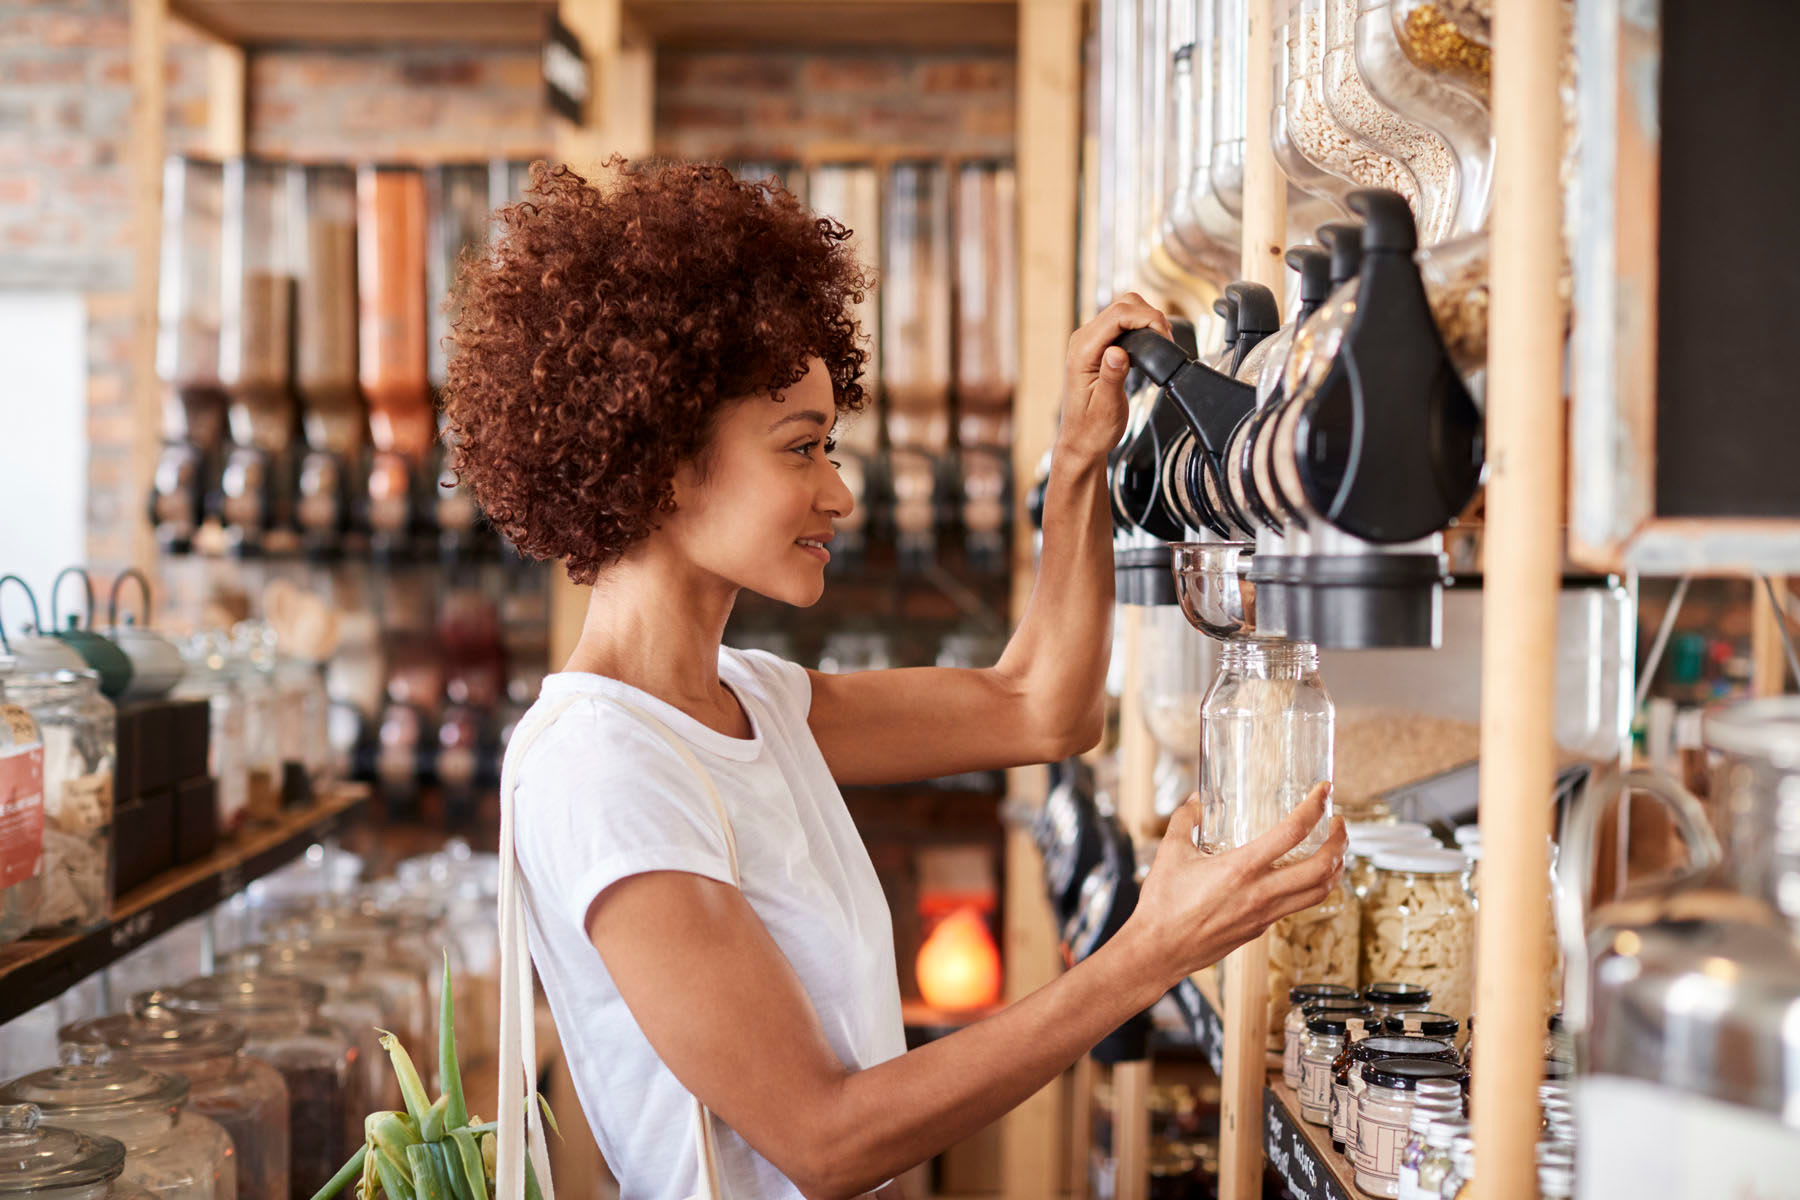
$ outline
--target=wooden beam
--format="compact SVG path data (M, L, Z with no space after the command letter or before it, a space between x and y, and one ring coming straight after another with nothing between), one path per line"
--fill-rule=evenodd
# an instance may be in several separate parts
M1548 968L1543 932L1549 917L1546 885L1551 815L1546 793L1556 765L1553 741L1554 662L1540 648L1554 644L1562 552L1563 440L1543 433L1561 428L1563 333L1557 291L1560 263L1562 196L1557 173L1562 114L1557 91L1564 7L1560 0L1512 0L1495 11L1493 114L1497 153L1493 217L1487 422L1489 476L1486 503L1480 806L1485 849L1477 940L1477 995L1483 1046L1532 1046L1545 1035L1540 981ZM1534 1194L1540 1064L1532 1054L1483 1055L1471 1105L1482 1164L1474 1182L1474 1200L1508 1200Z
M1115 1169L1114 1200L1146 1200L1149 1181L1149 1124L1148 1109L1152 1062L1145 1060L1118 1063L1112 1070L1114 1109L1112 1126Z
M1075 311L1080 128L1082 16L1080 0L1021 0L1019 7L1016 143L1020 288L1019 373L1014 402L1013 472L1015 477L1012 552L1012 616L1021 616L1035 576L1034 533L1025 509L1026 492L1044 452L1053 443L1062 386L1062 368ZM1056 936L1044 896L1038 851L1024 828L1009 830L1006 860L1006 996L1013 1001L1050 982L1056 975ZM1052 1084L1008 1114L1001 1123L1003 1200L1041 1200L1060 1191L1061 1109L1058 1086ZM1041 768L1010 771L1009 789L1014 805L1041 804L1045 777Z
M134 417L127 481L131 563L156 578L157 549L146 505L160 451L161 391L156 372L157 304L160 266L162 165L165 143L165 70L169 15L167 0L131 0L129 15L131 101L128 169L131 189L133 258L131 372L128 385Z
M213 41L206 49L207 123L206 153L220 159L239 157L247 152L247 53L242 47L222 41Z
M1789 586L1785 577L1769 577L1777 604L1771 605L1769 593L1761 579L1753 579L1753 617L1751 634L1752 668L1752 693L1759 697L1779 696L1786 691L1789 666L1783 633Z

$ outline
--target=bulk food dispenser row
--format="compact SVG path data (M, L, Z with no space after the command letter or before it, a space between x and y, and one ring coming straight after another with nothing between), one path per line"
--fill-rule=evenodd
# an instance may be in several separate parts
M1093 1175L1115 1195L1261 1195L1265 1164L1290 1195L1512 1198L1653 1194L1648 1173L1629 1164L1627 1106L1693 1107L1762 1137L1760 1161L1730 1173L1766 1190L1800 1145L1783 1027L1800 995L1774 828L1784 783L1800 765L1800 711L1752 707L1707 720L1729 814L1659 777L1626 775L1637 690L1635 578L1629 556L1564 553L1564 357L1578 273L1612 271L1610 215L1574 193L1582 145L1615 135L1581 105L1660 48L1619 34L1608 4L1528 3L1502 19L1480 0L1101 0L1090 41L1083 297L1088 312L1135 292L1170 314L1174 336L1128 331L1130 419L1108 465L1118 605L1110 690L1119 708L1118 740L1090 763L1060 764L1035 828L1067 957L1081 959L1123 922L1168 815L1197 792L1202 852L1253 841L1324 779L1351 834L1343 886L1172 995L1171 1019L1198 1040L1223 1077L1217 1151L1154 1124L1149 1146ZM1651 846L1682 865L1660 908L1590 910L1596 860ZM1155 1040L1129 1028L1103 1046L1115 1132L1128 1121L1125 1096L1147 1097ZM1668 812L1632 836L1618 798L1644 789ZM1588 332L1617 368L1628 328ZM1709 1195L1685 1168L1659 1176L1682 1195ZM1578 15L1597 71L1576 72ZM1705 992L1720 1009L1700 1017L1680 997ZM1574 399L1589 409L1627 402L1592 390Z

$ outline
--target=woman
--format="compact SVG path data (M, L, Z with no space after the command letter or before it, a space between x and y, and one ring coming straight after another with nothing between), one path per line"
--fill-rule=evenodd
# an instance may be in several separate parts
M889 670L834 676L720 644L735 598L744 588L805 609L822 595L833 527L853 506L829 456L835 423L861 408L863 354L850 308L867 285L838 223L811 215L783 190L739 183L720 167L615 165L618 179L602 189L561 167L537 172L528 200L503 212L497 246L465 266L446 405L458 471L496 525L527 555L563 560L575 581L595 585L578 645L533 708L543 732L515 755L514 831L529 915L529 939L585 1112L626 1197L686 1198L699 1188L698 1130L713 1129L723 1194L732 1198L898 1196L894 1177L1005 1114L1188 973L1214 962L1283 915L1322 900L1338 875L1343 831L1304 863L1272 867L1319 819L1325 787L1260 843L1208 859L1193 847L1193 805L1176 814L1129 923L1092 957L1026 999L979 1023L910 1053L904 1048L889 912L837 785L875 785L1053 760L1090 748L1100 737L1113 582L1104 459L1125 426L1124 354L1108 347L1127 328L1168 329L1163 315L1133 295L1114 303L1071 337L1037 584L1020 625L994 668Z

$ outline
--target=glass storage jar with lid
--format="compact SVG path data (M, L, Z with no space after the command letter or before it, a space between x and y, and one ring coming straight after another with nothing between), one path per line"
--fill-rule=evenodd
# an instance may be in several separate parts
M1301 1085L1299 1096L1302 1118L1312 1124L1329 1127L1331 1114L1333 1071L1336 1059L1348 1043L1350 1019L1340 1012L1324 1011L1308 1017L1306 1038L1301 1052Z
M219 832L226 835L239 827L244 820L248 798L248 781L245 739L246 722L244 696L231 659L229 637L218 630L197 634L182 647L189 671L174 691L177 699L206 699L209 706L208 772L216 782L215 802Z
M300 943L329 948L351 948L362 952L361 982L383 994L387 1025L425 1071L435 1057L426 1044L427 1031L434 1027L430 1017L431 992L424 978L428 968L424 957L400 946L393 920L365 912L353 906L339 904L277 922L270 932L270 944Z
M175 987L133 996L132 1010L140 1015L158 1007L184 1014L228 1019L245 1031L245 1051L280 1071L289 1094L290 1200L307 1200L335 1173L362 1138L362 1121L367 1111L355 1045L346 1032L319 1014L325 989L317 983L299 978L228 973L194 979Z
M0 828L0 945L24 936L35 925L42 889L42 821L13 821ZM15 664L9 656L0 655L0 782L24 812L34 809L41 813L43 786L43 747L36 723L29 712L6 699L5 684Z
M1397 1196L1401 1156L1410 1137L1414 1106L1429 1102L1434 1106L1446 1104L1453 1093L1458 1103L1465 1070L1453 1062L1417 1058L1391 1059L1373 1060L1359 1067L1362 1085L1356 1122L1357 1137L1352 1156L1357 1187L1376 1196Z
M244 705L243 741L246 770L246 818L253 822L272 822L280 817L282 802L282 765L280 744L285 715L274 675L273 631L264 623L245 621L234 626L230 644L230 660Z
M319 1013L348 1031L356 1043L371 1108L398 1111L404 1102L388 1056L380 1044L382 1030L391 1028L389 1003L385 993L362 979L364 952L349 946L322 946L301 941L247 945L224 956L221 962L223 969L248 973L298 977L314 981L325 987L325 998Z
M1414 1036L1384 1034L1380 1024L1370 1023L1370 1035L1350 1045L1340 1056L1336 1069L1337 1082L1342 1090L1334 1090L1333 1131L1334 1148L1347 1155L1355 1153L1358 1136L1358 1105L1366 1088L1363 1070L1368 1064L1385 1059L1422 1059L1448 1063L1462 1068L1454 1044L1443 1040Z
M42 743L43 848L39 870L40 894L33 930L54 934L90 929L108 920L111 916L113 868L113 777L116 752L116 708L101 694L99 675L92 670L15 671L5 678L6 700L30 713Z
M1288 1087L1296 1089L1300 1086L1300 1054L1306 1031L1305 1009L1309 1005L1332 1000L1356 1002L1357 996L1354 987L1324 982L1308 982L1291 986L1287 993L1289 1007L1280 1027L1283 1037L1283 1054L1282 1069L1284 1081Z
M1202 712L1202 753L1200 847L1210 853L1245 845L1266 832L1303 801L1314 785L1331 778L1333 707L1318 673L1318 651L1313 644L1270 639L1246 639L1224 643L1219 674L1207 695ZM1316 826L1285 860L1292 861L1310 854L1325 842L1330 826L1330 801Z
M190 1088L182 1075L153 1072L113 1056L109 1046L65 1044L61 1053L62 1065L25 1075L0 1087L0 1103L37 1105L47 1123L119 1139L126 1149L124 1176L158 1196L174 1200L236 1200L236 1162L233 1141L215 1121L196 1113L182 1111Z
M1377 1020L1383 1028L1390 1017L1410 1012L1425 1012L1432 1002L1432 993L1429 987L1414 983L1385 979L1370 982L1363 991L1363 998L1374 1009Z
M1382 823L1347 822L1346 866L1345 875L1360 904L1365 901L1374 878L1373 856L1377 850L1389 847L1413 847L1435 849L1440 845L1423 824L1402 822Z
M1448 1041L1454 1044L1460 1031L1460 1022L1447 1014L1423 1010L1405 1010L1391 1013L1385 1018L1382 1027L1384 1033L1399 1036L1420 1036Z
M1374 858L1376 875L1363 911L1363 977L1379 981L1396 980L1416 984L1428 990L1428 1000L1418 1006L1434 1008L1466 1024L1473 1002L1475 907L1465 887L1465 859L1454 850L1380 850Z
M115 1055L147 1069L179 1073L189 1081L188 1109L213 1120L229 1134L236 1152L237 1192L241 1200L288 1200L289 1162L288 1090L276 1069L243 1053L244 1033L226 1021L184 1017L158 1008L139 1015L122 1013L80 1021L63 1027L59 1035L63 1043L110 1046Z
M1297 979L1337 986L1344 994L1353 995L1358 979L1360 931L1360 909L1346 878L1342 878L1321 903L1279 919L1271 928L1267 968L1269 980L1268 1052L1272 1056L1284 1054L1287 1043L1287 1018L1292 1015L1292 1000L1285 1000Z
M23 1200L144 1200L151 1195L139 1186L121 1178L126 1148L116 1139L58 1127L43 1121L40 1110L33 1104L0 1104L0 1197Z

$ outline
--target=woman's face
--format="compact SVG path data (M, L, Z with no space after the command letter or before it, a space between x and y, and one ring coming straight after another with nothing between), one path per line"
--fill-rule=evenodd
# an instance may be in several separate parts
M783 393L779 401L762 394L733 403L717 420L703 473L684 466L675 479L676 512L661 528L694 564L742 588L801 607L815 603L822 593L834 521L850 514L854 499L827 456L836 414L832 384L821 359L812 358L805 377Z

